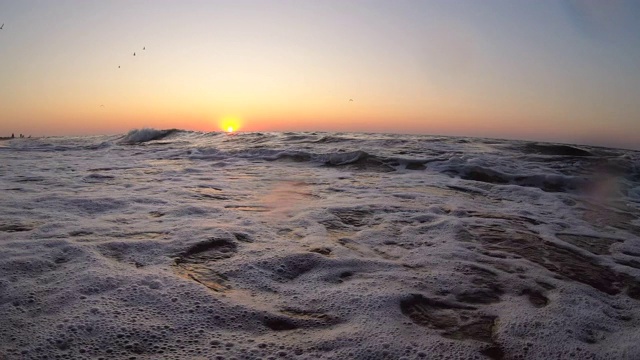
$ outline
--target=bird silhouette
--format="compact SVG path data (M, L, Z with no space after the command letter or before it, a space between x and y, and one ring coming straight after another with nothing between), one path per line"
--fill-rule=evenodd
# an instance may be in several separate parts
M118 66L118 68L121 68L121 66Z
M351 102L355 101L353 99L349 99L350 103Z
M2 30L4 25L4 23L0 26L0 30Z
M136 53L134 51L133 56L136 56Z
M143 47L143 51L144 50L147 48Z

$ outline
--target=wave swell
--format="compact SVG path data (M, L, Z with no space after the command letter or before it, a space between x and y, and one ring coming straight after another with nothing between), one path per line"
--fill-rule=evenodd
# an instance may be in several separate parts
M160 130L149 128L143 128L141 129L136 129L129 131L121 141L122 144L139 144L155 140L163 139L167 137L172 134L179 132L180 130L176 129Z
M571 190L585 190L590 188L592 184L588 179L577 176L571 176L555 174L523 175L508 174L495 170L478 166L461 166L442 171L445 173L454 176L458 176L463 179L501 185L515 185L527 187L535 187L547 192L563 192Z

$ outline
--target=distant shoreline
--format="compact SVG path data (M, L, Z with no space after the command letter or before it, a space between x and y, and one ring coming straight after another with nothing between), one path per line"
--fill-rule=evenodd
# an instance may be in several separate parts
M16 137L0 137L0 141L4 140L21 139L31 139L34 137L22 137L24 138Z

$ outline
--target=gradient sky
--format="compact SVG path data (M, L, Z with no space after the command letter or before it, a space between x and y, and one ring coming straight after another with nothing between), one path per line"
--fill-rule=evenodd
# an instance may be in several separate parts
M0 136L22 133L35 136L121 133L143 127L219 131L221 118L236 118L244 131L319 130L439 134L527 139L640 148L640 1L591 0L463 1L234 0L230 1L62 1L0 0L0 75Z

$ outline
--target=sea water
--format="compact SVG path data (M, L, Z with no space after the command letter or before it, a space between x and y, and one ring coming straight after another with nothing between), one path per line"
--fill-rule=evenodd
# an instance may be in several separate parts
M0 141L0 359L219 359L471 359L640 359L640 152L548 143L434 136L303 132L289 133L205 133L174 130L139 129L119 136L59 137Z

